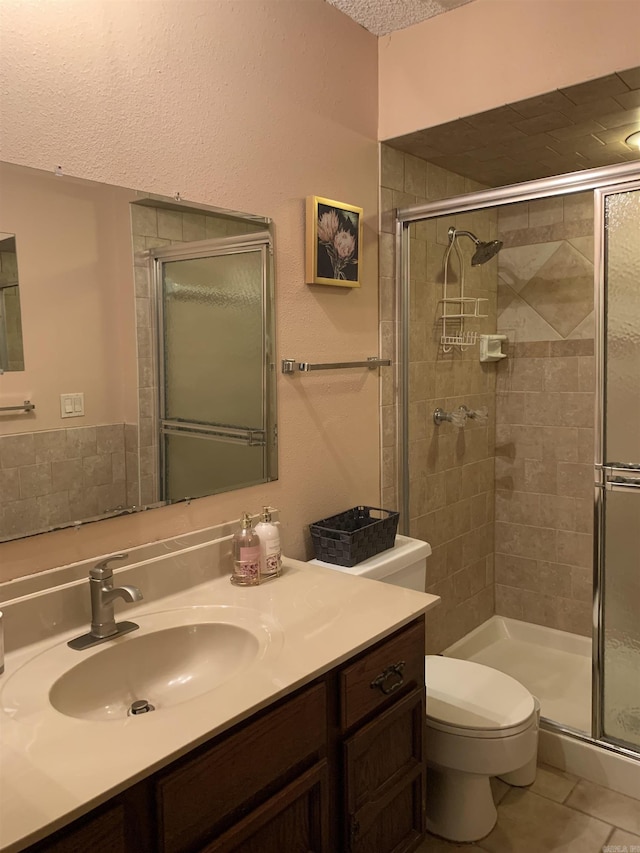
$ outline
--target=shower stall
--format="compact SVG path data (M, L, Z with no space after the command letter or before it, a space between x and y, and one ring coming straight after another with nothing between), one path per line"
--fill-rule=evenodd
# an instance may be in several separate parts
M432 621L431 651L476 659L512 673L542 699L543 728L638 760L640 754L640 380L640 170L632 163L491 189L473 189L445 199L397 207L394 233L396 298L394 335L398 368L393 447L387 441L386 469L395 471L395 487L387 489L388 500L397 499L403 532L431 541L434 551L428 567L428 591L441 595L444 603ZM480 337L489 336L495 345L481 359Z

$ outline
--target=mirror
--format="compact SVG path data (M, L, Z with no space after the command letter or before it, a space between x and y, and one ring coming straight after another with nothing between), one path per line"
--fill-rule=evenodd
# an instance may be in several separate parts
M0 231L18 247L24 369L0 375L0 541L272 480L277 478L273 300L272 235L269 219L6 164L0 162Z
M17 254L15 235L0 232L0 372L24 370L24 356L23 351Z

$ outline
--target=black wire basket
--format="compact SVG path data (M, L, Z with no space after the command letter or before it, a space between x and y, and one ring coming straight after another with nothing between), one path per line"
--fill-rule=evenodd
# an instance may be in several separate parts
M351 567L375 555L393 547L399 520L399 512L364 506L358 506L341 513L313 523L309 526L316 558L328 563L347 567Z

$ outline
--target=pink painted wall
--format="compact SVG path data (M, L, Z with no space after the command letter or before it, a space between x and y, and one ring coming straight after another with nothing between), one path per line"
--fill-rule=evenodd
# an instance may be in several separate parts
M476 0L417 25L379 39L379 138L384 140L487 110L509 103L640 65L640 3L635 0Z
M4 0L0 5L0 117L0 159L49 170L60 163L68 174L168 195L179 191L184 199L271 216L275 225L278 356L313 361L360 359L378 352L377 235L378 157L377 142L377 39L322 0L189 0L72 0L35 3L28 0ZM238 517L242 510L258 511L264 502L280 508L286 553L304 558L307 523L358 503L379 504L378 380L374 372L278 376L280 459L280 479L275 483L98 524L0 546L0 579ZM308 287L304 282L304 199L313 193L364 207L363 286L359 289Z
M17 234L21 310L25 371L8 372L0 378L1 405L13 405L28 398L37 406L32 414L3 415L0 421L0 434L83 427L137 421L137 383L135 313L128 204L136 195L131 191L57 177L52 172L30 170L0 162L0 230ZM82 418L61 419L60 395L69 392L84 392L85 414Z

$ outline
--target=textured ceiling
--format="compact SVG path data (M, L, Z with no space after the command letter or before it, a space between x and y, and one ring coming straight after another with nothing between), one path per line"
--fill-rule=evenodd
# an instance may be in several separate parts
M467 3L474 0L327 0L333 5L376 36L384 36L394 31L403 29Z
M640 128L640 66L577 85L558 90L386 141L391 146L489 186L499 186L592 168L613 165L640 159L640 150L625 144L625 138Z

